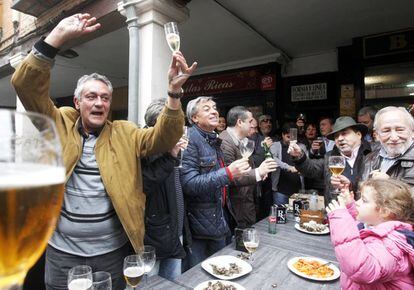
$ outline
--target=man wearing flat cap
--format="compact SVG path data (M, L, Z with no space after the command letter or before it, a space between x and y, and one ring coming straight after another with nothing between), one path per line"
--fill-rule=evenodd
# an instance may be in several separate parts
M351 117L346 116L337 118L333 127L333 131L326 137L335 141L335 146L332 151L326 153L324 159L309 159L295 143L290 146L290 155L294 157L295 168L306 177L311 178L323 177L325 184L325 203L328 204L332 198L332 192L334 189L331 184L331 173L329 169L329 156L343 156L346 161L346 166L342 174L351 181L351 189L357 195L357 186L364 170L364 163L363 165L364 156L371 152L369 144L365 142L363 138L369 129L363 124L357 123ZM356 200L359 196L355 196Z

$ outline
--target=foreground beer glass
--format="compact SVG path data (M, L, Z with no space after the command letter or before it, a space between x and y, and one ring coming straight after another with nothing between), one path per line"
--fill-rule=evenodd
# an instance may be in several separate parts
M62 161L61 148L54 122L47 117L34 113L21 113L9 110L0 110L0 289L21 289L23 281L29 268L36 262L43 252L53 231L59 215L63 197L63 184L65 180L65 171Z

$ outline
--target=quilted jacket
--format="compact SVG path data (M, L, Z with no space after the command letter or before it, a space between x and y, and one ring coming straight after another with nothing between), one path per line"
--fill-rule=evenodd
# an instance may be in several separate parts
M200 239L222 239L230 229L225 219L222 204L222 198L223 188L230 184L230 179L224 167L222 165L224 161L220 147L221 141L215 132L205 132L195 125L189 129L189 144L183 155L183 167L181 171L181 181L185 199L188 219L192 237Z

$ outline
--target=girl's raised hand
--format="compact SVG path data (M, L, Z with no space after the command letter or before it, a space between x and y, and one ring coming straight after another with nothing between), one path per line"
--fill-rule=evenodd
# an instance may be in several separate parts
M338 209L344 209L346 208L344 199L340 196L339 195L338 200L339 201L333 200L332 201L326 208L327 213L333 212L334 211Z

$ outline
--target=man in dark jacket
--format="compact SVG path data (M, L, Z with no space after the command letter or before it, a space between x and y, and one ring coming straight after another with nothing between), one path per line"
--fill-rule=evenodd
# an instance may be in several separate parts
M239 178L235 178L229 188L231 205L231 211L236 221L237 227L242 228L252 226L256 221L255 195L257 188L257 183L265 179L269 172L276 170L277 164L273 159L266 159L259 166L250 161L251 167L256 169L251 169L247 174ZM221 147L224 156L224 160L226 165L230 164L236 160L242 158L240 146L248 142L247 138L254 125L252 113L243 106L237 106L230 109L227 115L227 129L222 132L219 136L222 140Z
M146 196L145 217L145 231L144 244L153 246L156 251L157 262L150 274L153 275L157 274L160 276L173 281L177 276L181 275L181 261L185 256L185 252L183 246L183 236L186 244L184 226L185 228L184 199L179 178L179 170L176 166L178 162L177 154L187 146L188 142L185 138L181 138L174 148L168 152L149 156L142 159L141 162L143 177L143 185ZM148 107L145 116L145 121L148 127L153 127L165 104L165 99L154 100Z
M192 245L187 256L188 267L192 267L225 246L226 236L229 231L228 222L226 218L226 212L228 200L228 186L233 180L248 172L250 168L248 161L244 159L237 160L226 166L220 148L221 142L214 130L218 124L218 114L215 103L211 97L198 97L187 104L187 117L192 126L189 130L189 144L183 156L183 166L181 172L181 179L186 205L187 215L192 236Z
M329 156L344 156L346 160L345 171L341 174L351 180L351 187L356 194L359 180L361 179L364 168L363 159L371 150L368 144L361 141L368 129L365 125L357 123L350 117L339 117L336 121L333 127L333 131L327 136L330 140L334 139L335 143L334 149L326 153L324 159L309 159L302 151L297 144L290 145L290 154L295 157L294 162L296 167L300 173L309 178L318 177L323 177L326 185L325 192L325 203L327 204L331 201L334 188L331 184L331 173L329 169Z

